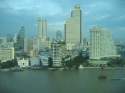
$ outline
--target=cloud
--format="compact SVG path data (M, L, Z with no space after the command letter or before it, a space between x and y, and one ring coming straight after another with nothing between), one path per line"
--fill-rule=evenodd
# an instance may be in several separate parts
M6 1L1 1L0 4L0 9L2 9L6 12L16 14L24 14L26 13L36 15L50 16L57 15L61 15L63 11L63 10L59 5L59 4L51 0L12 0L14 1L10 0L4 0Z
M119 15L114 18L116 21L125 21L125 15L120 15L119 17Z
M107 14L108 15L104 15L96 17L95 18L96 21L100 21L105 20L111 18L112 18L112 16Z

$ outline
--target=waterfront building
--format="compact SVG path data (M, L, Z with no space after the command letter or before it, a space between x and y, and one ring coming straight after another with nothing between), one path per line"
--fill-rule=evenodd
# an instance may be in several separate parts
M29 59L25 59L24 58L16 60L18 61L18 66L22 68L29 67L30 66L29 61Z
M53 66L56 67L60 67L62 65L61 62L62 58L61 57L60 44L58 43L54 40L52 43L51 47L52 49L52 53L51 54L53 62Z
M116 50L112 37L111 32L106 30L107 29L104 29L100 27L94 26L96 27L93 27L90 31L90 59L98 59L107 58L114 57L118 56Z
M70 50L75 46L77 45L78 47L82 42L82 12L79 5L76 5L72 11L71 12L71 16L65 23L65 29L64 27L65 31L65 39L66 45L68 50Z
M11 60L15 59L14 58L14 47L13 42L5 42L7 43L3 42L4 43L0 44L0 60L1 62L5 62Z
M39 57L40 60L42 64L42 66L48 66L49 65L48 60L49 56L50 58L50 53L51 51L47 49L44 49L44 50L40 52Z

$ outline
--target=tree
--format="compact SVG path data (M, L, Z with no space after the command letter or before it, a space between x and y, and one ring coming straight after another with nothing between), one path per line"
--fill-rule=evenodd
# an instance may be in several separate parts
M39 65L42 66L42 60L40 58L39 63Z
M17 60L18 59L12 59L14 60L9 60L5 62L1 63L1 68L9 68L14 67L18 65Z
M124 58L118 57L120 58L116 58L110 59L108 63L106 64L109 66L113 66L111 67L116 66L120 66L121 67L125 65L125 58Z
M53 66L53 60L50 56L48 59L48 66L51 67Z

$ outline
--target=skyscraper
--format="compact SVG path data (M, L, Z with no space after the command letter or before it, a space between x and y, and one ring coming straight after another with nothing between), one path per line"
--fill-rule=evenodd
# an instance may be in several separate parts
M116 50L112 37L111 33L105 29L103 29L99 27L95 26L97 27L92 28L90 31L90 59L96 59L107 58L117 56Z
M37 29L37 47L38 53L41 49L42 50L47 47L48 47L47 33L47 20L45 19L41 19L41 17L38 18Z
M41 19L41 17L38 17L37 29L38 33L37 31L37 37L40 39L46 39L47 37L47 23L46 19Z
M67 47L67 49L72 49L74 46L79 45L81 44L82 40L82 25L81 27L82 23L81 19L82 15L82 12L79 5L76 5L72 11L71 12L71 17L66 21L65 26L65 40Z
M61 41L62 39L62 32L58 30L56 33L56 39L57 41Z
M17 38L16 43L16 47L15 45L16 50L24 52L25 42L25 27L23 26L22 25L17 35L16 40Z

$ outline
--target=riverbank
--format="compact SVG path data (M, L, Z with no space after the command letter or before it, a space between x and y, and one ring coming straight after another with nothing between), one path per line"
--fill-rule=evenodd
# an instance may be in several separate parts
M19 72L29 70L47 70L54 71L58 70L59 71L65 71L76 70L74 69L69 69L71 70L67 69L60 67L62 68L49 68L45 67L47 68L37 67L29 67L27 68L12 68L0 69L0 72L9 72L10 71L15 72ZM102 69L105 70L111 70L116 69L120 70L121 69L125 69L125 67L106 67ZM82 68L77 69L79 70L92 69L100 69L101 71L101 67L84 67Z

